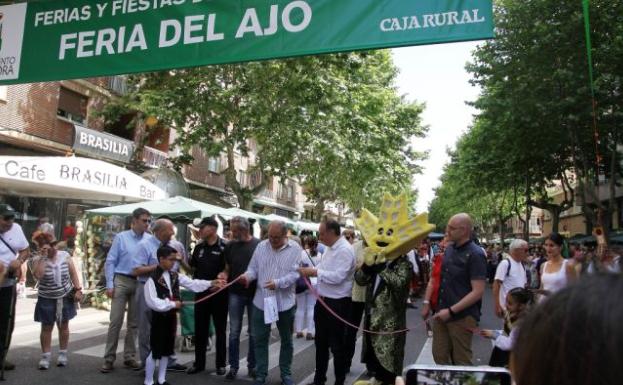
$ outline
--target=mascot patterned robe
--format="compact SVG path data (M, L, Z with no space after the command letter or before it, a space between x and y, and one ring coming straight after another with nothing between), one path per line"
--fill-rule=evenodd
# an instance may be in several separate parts
M404 255L392 261L376 264L371 266L365 265L357 272L355 278L358 284L367 286L365 322L365 328L372 331L383 332L406 329L406 310L409 287L413 273L413 266ZM378 382L393 384L395 377L401 375L403 366L406 332L389 335L365 334L362 355L363 360L375 370L375 377ZM377 277L381 278L377 286Z

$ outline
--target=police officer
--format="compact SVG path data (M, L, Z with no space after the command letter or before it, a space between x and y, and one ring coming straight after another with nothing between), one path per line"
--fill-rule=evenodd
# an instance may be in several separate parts
M206 353L207 343L209 336L209 327L211 320L214 324L216 336L216 374L223 376L226 372L226 334L228 307L228 294L226 289L213 297L196 304L194 313L195 321L195 361L193 366L187 370L187 374L195 374L205 370ZM217 235L218 223L213 217L206 217L199 223L199 235L202 241L194 249L189 264L194 269L194 279L213 280L225 269L226 263L224 253L225 241ZM210 288L205 292L197 293L195 300L199 300L218 289Z

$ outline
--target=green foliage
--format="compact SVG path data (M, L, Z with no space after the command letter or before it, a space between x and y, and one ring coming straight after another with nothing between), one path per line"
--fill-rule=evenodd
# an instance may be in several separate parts
M549 210L554 218L554 229L560 212L573 205L575 184L567 177L574 174L580 182L593 186L596 180L597 151L604 157L600 171L615 180L621 171L605 167L616 155L616 145L621 142L622 73L623 39L623 1L591 1L591 20L597 108L596 118L601 140L595 143L581 1L539 0L535 1L501 0L496 3L496 39L488 41L475 51L472 63L467 66L473 77L473 83L482 87L482 93L474 105L480 112L472 128L459 145L456 157L445 172L457 174L476 189L466 195L473 194L480 198L494 193L503 196L505 191L511 191L515 209L528 204ZM451 175L446 175L431 208L432 217L443 222L448 210L466 206L452 196ZM563 202L554 202L546 191L555 183L561 185L568 194Z
M394 84L397 72L388 51L354 53L303 57L283 60L212 66L137 75L131 77L132 92L119 102L123 107L139 111L145 116L156 116L160 124L177 128L176 144L185 156L178 161L190 161L189 155L194 146L200 146L208 156L227 154L226 183L237 196L242 208L249 208L253 195L260 191L269 177L294 178L302 182L308 195L321 209L326 201L342 202L355 210L376 205L384 191L397 192L410 188L413 173L420 172L416 162L424 156L410 148L410 138L426 134L420 119L422 105L405 102L398 94ZM254 186L239 185L233 156L238 152L244 156L249 155L249 145L256 145L256 156L251 161L254 170L263 175L262 182Z

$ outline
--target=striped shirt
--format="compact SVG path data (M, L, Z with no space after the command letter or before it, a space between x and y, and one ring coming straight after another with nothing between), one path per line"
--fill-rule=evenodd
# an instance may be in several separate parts
M39 281L38 290L38 296L45 298L56 299L64 297L70 292L73 287L70 277L69 268L69 254L64 251L57 251L56 260L53 262L48 259L45 260L45 272Z
M301 263L301 257L302 249L296 242L289 240L283 247L278 250L274 250L268 240L264 240L257 245L245 274L250 281L257 280L257 289L252 303L259 309L264 310L264 297L275 296L279 312L286 311L292 308L296 304L295 288L295 284L299 276L298 269ZM269 280L273 280L276 286L276 290L265 289L264 286Z

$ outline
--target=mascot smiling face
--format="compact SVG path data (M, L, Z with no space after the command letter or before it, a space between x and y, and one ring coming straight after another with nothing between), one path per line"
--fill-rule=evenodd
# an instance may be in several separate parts
M393 260L413 249L436 227L428 222L427 214L421 214L412 219L408 218L407 196L403 193L397 197L385 193L378 218L367 210L363 209L360 217L354 221L361 232L368 246L369 251L377 256L378 263L388 260Z

